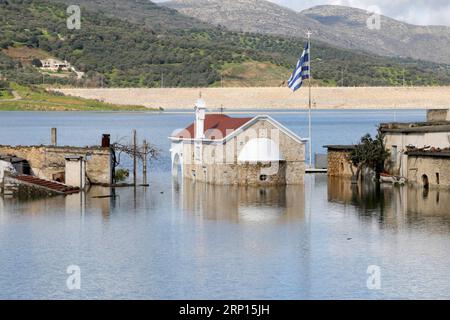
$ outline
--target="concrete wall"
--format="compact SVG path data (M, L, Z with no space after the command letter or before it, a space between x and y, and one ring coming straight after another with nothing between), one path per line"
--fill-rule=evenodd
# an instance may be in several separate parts
M92 147L64 147L42 146L0 146L0 154L13 155L26 159L30 164L33 174L41 179L53 180L57 174L65 173L65 157L70 155L85 156L90 153L90 158L86 165L87 171L87 176L90 182L94 184L112 184L112 154L110 148Z
M78 187L83 190L86 186L86 163L81 157L77 160L72 159L70 160L66 160L65 165L65 184L74 187Z
M407 177L409 183L422 186L424 185L423 180L423 176L426 175L428 179L429 185L431 187L435 187L450 188L450 158L440 157L418 156L409 156L407 161L408 167L408 173Z
M405 108L418 109L441 108L449 105L450 97L450 91L447 86L439 87L428 87L313 87L314 104L319 109L329 108L334 110L351 108L356 110L363 109L398 109ZM281 87L237 88L202 88L202 97L207 101L209 109L219 109L223 106L226 110L253 109L279 109L283 110L290 109L298 110L302 108L307 109L308 103L308 90L299 91L295 94L286 86ZM107 88L85 89L81 88L61 89L53 88L68 95L80 96L86 98L97 99L116 104L129 104L131 100L135 104L153 108L176 109L192 110L192 102L198 99L198 88ZM228 81L224 81L226 86Z
M260 120L225 144L210 144L205 143L200 146L201 150L201 162L195 155L195 144L184 143L183 148L183 176L186 178L213 184L222 185L273 185L296 184L303 184L305 171L305 145L295 140L291 137L280 130L267 120ZM269 163L239 163L238 158L241 151L247 142L254 138L260 138L262 137L274 140L279 146L280 152L284 158L283 162ZM171 148L178 148L174 144ZM265 180L261 181L262 175Z
M328 176L335 177L352 177L354 172L356 174L357 169L349 160L350 151L340 150L333 150L329 149L328 152Z

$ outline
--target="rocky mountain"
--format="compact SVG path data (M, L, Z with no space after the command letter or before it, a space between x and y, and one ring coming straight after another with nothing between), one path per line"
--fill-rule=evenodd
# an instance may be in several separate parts
M0 0L0 74L9 81L24 84L42 84L43 77L34 65L18 59L17 52L23 52L32 61L44 55L66 60L85 74L86 85L121 87L158 87L253 86L284 86L304 45L304 39L255 33L236 32L199 22L189 23L194 18L187 18L176 11L160 7L146 0ZM447 65L408 59L383 57L354 50L343 49L315 41L314 46L313 77L316 84L330 86L387 86L410 85L449 85L450 77ZM67 3L83 4L81 30L67 29ZM52 82L59 81L59 77L51 77ZM141 18L134 16L139 10ZM146 17L158 16L154 20ZM162 27L171 24L170 28ZM198 27L204 24L205 28Z
M373 14L363 10L341 6L319 6L300 12L295 11L264 0L174 0L163 4L166 6L175 9L184 14L209 23L223 26L232 30L272 34L293 37L304 37L307 29L311 30L315 39L343 48L361 50L379 55L404 57L450 64L450 28L442 26L417 26L401 22L385 16L380 17L380 29L369 29L366 22Z
M111 18L118 18L126 20L133 23L142 23L151 28L160 32L165 30L199 28L200 29L211 28L210 24L202 22L194 18L181 14L175 10L164 6L161 6L149 0L49 0L53 3L62 3L68 5L78 5L82 8L92 11L100 12Z

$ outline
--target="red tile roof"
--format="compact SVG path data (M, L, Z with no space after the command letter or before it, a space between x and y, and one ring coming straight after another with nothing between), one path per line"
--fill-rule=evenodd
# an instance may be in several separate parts
M38 178L34 176L26 175L20 175L13 177L16 179L24 182L42 187L53 191L62 194L66 194L66 195L74 193L79 193L80 189L76 187L72 187L53 181L46 180Z
M204 131L206 139L219 140L224 138L235 130L241 127L248 122L254 118L234 118L221 114L208 114L205 118ZM185 129L174 136L175 138L190 139L195 138L195 122L189 126Z

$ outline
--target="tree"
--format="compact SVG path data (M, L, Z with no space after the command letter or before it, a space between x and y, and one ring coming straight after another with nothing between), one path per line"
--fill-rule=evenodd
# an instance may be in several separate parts
M34 66L38 68L41 68L43 66L41 60L36 58L34 58L31 63Z
M350 154L349 159L356 168L357 166L357 171L354 178L358 181L360 177L361 171L366 168L370 169L376 172L377 176L383 171L385 162L388 158L390 154L386 149L384 143L384 135L380 130L374 139L368 134L361 138L360 142Z
M136 149L132 143L124 142L130 140L127 138L123 138L118 141L111 144L113 162L114 182L119 182L125 173L124 169L119 171L117 169L121 162L122 155L124 154L129 157L133 158L134 157L141 162L144 163L144 161L148 162L153 159L155 159L160 155L160 151L157 147L153 145L148 143L140 145L136 145Z
M0 79L0 90L4 90L9 89L9 83L7 81Z

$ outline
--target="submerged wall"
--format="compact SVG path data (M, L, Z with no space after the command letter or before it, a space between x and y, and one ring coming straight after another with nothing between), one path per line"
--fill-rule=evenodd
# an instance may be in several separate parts
M56 196L61 194L51 189L44 188L41 186L33 185L20 180L16 179L12 176L5 176L2 184L0 187L1 193L15 198L22 199L35 199L51 197Z
M450 188L450 157L417 156L409 155L408 158L408 182L414 185L420 185L424 186L428 183L430 187Z
M357 168L349 161L349 156L351 151L343 150L334 150L328 149L328 176L333 177L342 177L351 178L357 172Z

